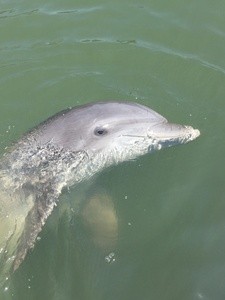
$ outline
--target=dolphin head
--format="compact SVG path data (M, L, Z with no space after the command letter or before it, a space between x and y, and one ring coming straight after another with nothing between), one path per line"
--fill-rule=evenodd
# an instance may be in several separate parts
M126 102L105 102L103 103L94 103L70 109L57 114L39 125L23 136L0 160L0 194L1 198L0 219L0 266L3 266L0 276L0 286L2 278L12 270L16 269L24 259L29 248L33 247L37 236L57 202L58 197L64 187L68 187L90 177L107 166L134 158L147 153L166 147L186 143L195 139L201 133L195 128L169 123L165 118L149 108L138 104Z
M178 144L183 144L193 140L200 135L199 130L186 126L169 123L164 117L147 107L139 104L127 102L99 102L73 108L56 115L40 125L38 137L38 141L42 143L50 142L60 147L74 151L85 151L90 157L99 156L107 160L109 164L131 159L141 155Z

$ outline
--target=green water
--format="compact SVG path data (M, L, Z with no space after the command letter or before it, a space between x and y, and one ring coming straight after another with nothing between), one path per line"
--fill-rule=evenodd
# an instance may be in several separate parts
M166 1L161 0L87 1L0 0L0 144L1 152L24 132L49 116L67 107L98 100L110 99L135 101L149 106L174 122L188 124L200 129L201 137L194 142L184 146L164 150L106 170L93 180L69 191L65 191L43 230L40 239L9 283L6 290L0 292L0 299L31 300L37 299L76 300L189 300L206 299L225 300L225 195L224 173L225 119L225 2L220 0L211 1L207 0L189 1L178 0ZM92 196L92 189L100 190L109 203L113 222L103 226L111 226L115 240L111 243L106 241L96 242L96 230L86 226L82 212L84 204L77 210L77 203L81 200L88 204L87 189ZM102 242L109 243L102 250Z

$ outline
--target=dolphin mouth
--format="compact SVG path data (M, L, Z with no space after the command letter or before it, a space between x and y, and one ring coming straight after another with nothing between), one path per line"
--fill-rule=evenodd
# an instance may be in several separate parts
M169 147L178 144L185 144L196 139L200 134L200 131L197 129L192 128L194 127L182 125L165 122L152 126L148 132L148 137L154 140L158 145L163 146Z

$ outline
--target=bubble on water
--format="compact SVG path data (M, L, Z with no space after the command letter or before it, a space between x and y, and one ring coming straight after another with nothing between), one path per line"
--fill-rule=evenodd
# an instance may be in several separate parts
M115 262L115 254L116 253L112 252L106 256L105 259L106 262L109 263Z
M197 295L197 296L199 299L203 299L203 294L198 292Z

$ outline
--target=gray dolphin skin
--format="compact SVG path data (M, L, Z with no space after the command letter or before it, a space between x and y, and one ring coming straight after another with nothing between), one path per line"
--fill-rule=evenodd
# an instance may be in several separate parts
M27 133L4 154L0 161L0 278L3 280L19 266L24 259L28 250L33 247L36 239L51 212L56 204L63 188L69 187L91 177L96 173L111 165L117 164L160 149L178 144L184 144L197 138L200 134L199 130L186 126L169 123L164 117L147 107L139 104L127 102L98 102L65 110L48 119Z

